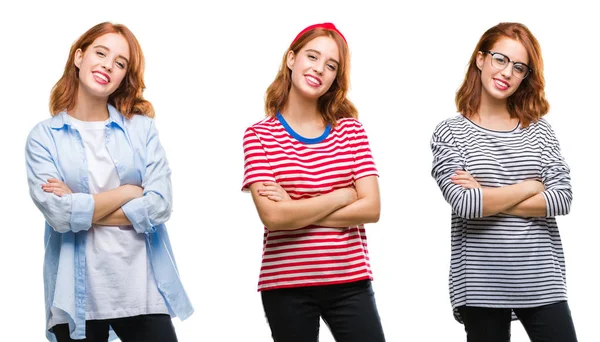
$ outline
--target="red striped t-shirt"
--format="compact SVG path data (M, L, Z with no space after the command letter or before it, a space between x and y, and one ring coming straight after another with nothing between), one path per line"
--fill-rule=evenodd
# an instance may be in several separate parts
M248 128L245 132L243 143L245 159L245 166L242 190L249 191L249 185L255 182L273 181L282 186L293 200L303 199L328 193L337 189L352 186L357 179L367 176L378 176L364 129L358 121L350 118L340 119L336 127L332 128L328 135L309 143L300 141L281 116L264 119ZM270 231L265 227L264 232L262 264L259 279L258 290L333 284L349 282L372 278L367 247L366 233L363 225L344 228L325 227L313 225L290 231Z

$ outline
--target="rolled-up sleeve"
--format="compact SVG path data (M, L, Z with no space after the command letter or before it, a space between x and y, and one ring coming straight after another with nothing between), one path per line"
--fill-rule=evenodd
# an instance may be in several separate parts
M446 124L442 123L436 129L432 137L430 144L433 155L432 169L431 174L436 181L443 194L444 198L451 206L453 211L457 216L467 219L479 218L483 216L483 201L481 188L467 189L452 182L450 177L458 170L465 170L464 161L455 145L450 129Z
M42 213L49 225L56 231L60 233L71 231L76 232L89 229L92 224L92 220L95 204L92 195L83 193L74 193L60 197L52 193L44 192L41 186L48 182L49 178L64 180L57 167L49 148L54 145L49 128L39 125L32 130L27 139L25 155L27 176L30 195L35 204Z
M139 233L152 233L156 231L155 226L166 222L170 217L172 209L172 196L171 173L163 147L160 143L157 130L155 126L154 120L151 120L146 141L146 162L142 185L144 192L143 196L130 201L121 207L124 213L132 224L135 230Z
M561 153L560 146L552 129L548 125L548 128L541 140L546 142L542 152L542 169L541 173L542 181L546 189L542 193L546 201L546 217L552 217L562 215L567 215L570 211L572 197L572 193L570 181L570 170Z

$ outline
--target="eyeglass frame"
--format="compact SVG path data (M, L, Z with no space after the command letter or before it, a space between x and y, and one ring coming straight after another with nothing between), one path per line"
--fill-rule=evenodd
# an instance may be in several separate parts
M485 50L479 51L483 53L489 54L493 57L496 53L506 58L508 61L507 65L504 68L500 69L496 67L492 64L492 66L498 70L503 70L507 68L510 63L513 63L513 70L516 63L517 64L527 67L527 72L525 76L526 77L521 78L517 76L515 76L521 79L526 79L532 72L533 74L533 69L525 63L512 61L509 57L499 52L495 52L487 50Z

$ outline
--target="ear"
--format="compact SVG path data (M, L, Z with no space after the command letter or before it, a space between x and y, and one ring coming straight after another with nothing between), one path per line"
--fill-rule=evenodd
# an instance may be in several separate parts
M289 51L288 51L286 63L287 67L291 70L293 68L295 61L295 53L291 50Z
M483 52L479 51L478 52L476 58L476 62L477 68L481 71L483 67L485 59L485 56Z
M82 60L83 56L83 52L80 48L76 50L74 58L74 64L77 68L81 68L80 67Z

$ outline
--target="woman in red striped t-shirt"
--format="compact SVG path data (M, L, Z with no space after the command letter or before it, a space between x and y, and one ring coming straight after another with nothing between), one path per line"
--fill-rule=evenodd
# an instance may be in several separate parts
M364 223L378 222L380 210L378 176L365 131L357 120L357 110L346 97L349 86L349 54L346 40L332 23L311 25L299 33L285 53L279 73L267 91L265 108L267 117L247 129L244 136L245 168L243 190L250 191L260 217L265 227L262 264L258 287L274 341L299 342L318 341L320 317L326 322L337 341L379 342L385 340L371 285L372 275L370 267Z

